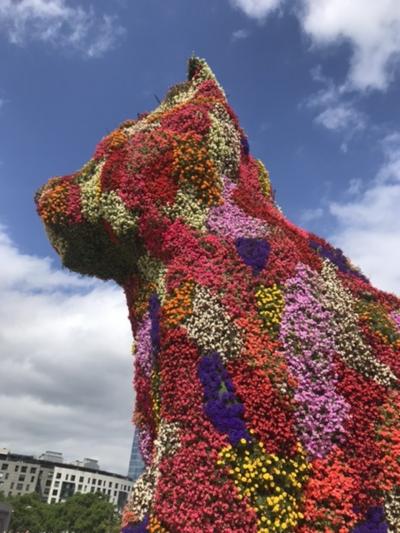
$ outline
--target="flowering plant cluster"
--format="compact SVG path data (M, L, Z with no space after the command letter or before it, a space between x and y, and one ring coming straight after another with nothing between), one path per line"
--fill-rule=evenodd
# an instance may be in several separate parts
M216 463L228 467L228 474L232 477L239 492L239 498L245 498L249 505L256 510L258 518L258 531L265 533L271 532L292 531L304 517L299 508L299 504L302 500L302 488L307 478L310 467L300 444L298 446L298 453L289 459L278 457L275 453L268 454L262 442L254 445L244 438L233 448L230 444L220 452L220 460Z
M218 353L212 353L201 358L199 365L199 376L204 388L204 412L218 431L226 434L233 445L237 445L240 442L246 442L249 436L243 417L243 404L238 401L234 393L234 388L228 373L224 367Z
M81 273L114 280L124 288L134 339L136 405L133 418L140 434L140 447L146 467L133 490L123 516L122 533L253 533L260 532L327 533L400 532L400 300L373 287L339 250L287 220L274 199L267 169L251 155L248 141L217 80L204 60L194 57L189 60L189 80L172 88L156 110L124 123L100 142L91 160L75 174L51 179L36 195L37 207L50 239L66 267Z

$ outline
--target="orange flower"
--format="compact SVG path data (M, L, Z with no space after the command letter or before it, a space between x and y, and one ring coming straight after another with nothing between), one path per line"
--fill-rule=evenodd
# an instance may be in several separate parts
M163 527L155 516L151 516L153 517L150 517L149 530L150 533L168 533L168 531Z
M171 297L168 298L165 303L163 309L163 313L165 317L166 325L169 327L175 327L179 324L192 313L192 295L194 286L194 282L184 282L179 288L175 289Z
M137 516L133 512L128 510L124 510L122 516L122 527L124 527L128 525L130 523L135 523L139 521Z
M58 224L66 222L66 216L68 205L69 181L57 182L57 178L54 178L42 193L39 201L38 212L45 224ZM56 183L55 186L51 184Z
M123 129L117 129L110 133L110 134L107 138L107 147L109 150L113 150L120 147L121 146L125 143L128 138L128 137L126 133Z
M208 205L218 205L221 201L221 194L222 184L216 168L212 160L209 159L207 148L201 144L201 137L192 133L187 133L178 137L173 149L173 173L181 184L186 182L192 184L198 192L199 199Z

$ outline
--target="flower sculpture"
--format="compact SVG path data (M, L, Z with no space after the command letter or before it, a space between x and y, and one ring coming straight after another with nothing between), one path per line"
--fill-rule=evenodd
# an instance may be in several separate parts
M91 160L72 175L53 178L37 193L36 204L50 240L66 267L83 274L116 281L125 291L134 338L136 406L134 416L146 469L133 490L123 516L122 532L244 533L261 532L400 532L400 300L373 287L342 253L322 239L291 224L276 205L266 168L250 154L248 141L217 80L203 59L190 58L188 80L172 88L156 110L124 123L100 142Z

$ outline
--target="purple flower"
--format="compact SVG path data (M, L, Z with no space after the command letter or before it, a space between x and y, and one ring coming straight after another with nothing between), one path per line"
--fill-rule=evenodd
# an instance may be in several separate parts
M153 441L150 430L150 428L142 425L139 429L139 447L141 455L145 464L150 465L152 457Z
M351 274L369 283L368 278L356 270L353 269L344 255L342 250L324 246L311 238L309 241L309 246L318 252L322 257L327 259L337 266L340 271L344 273Z
M136 525L130 524L122 528L120 533L147 533L148 531L148 527L149 521L148 517L145 517L143 521L139 524Z
M139 325L136 335L136 349L135 356L138 363L140 367L144 372L148 376L150 376L152 363L152 344L151 333L152 323L150 319L149 314L146 314L142 321Z
M344 431L343 423L349 412L349 406L345 400L336 390L337 378L332 364L335 353L334 332L331 313L321 305L317 297L320 291L318 284L318 275L305 266L301 265L297 268L296 275L287 281L284 312L282 319L280 334L284 348L289 370L298 382L294 397L296 405L295 413L297 432L302 443L311 457L324 457L334 445L342 440Z
M233 384L217 352L212 352L200 360L198 370L199 377L203 385L205 398L204 409L205 414L209 418L216 429L222 433L226 433L232 445L237 445L242 438L250 440L243 418L244 408L235 395Z
M236 247L239 255L245 264L252 268L253 275L258 275L265 266L269 255L270 247L268 243L264 239L260 239L240 237L241 238L236 239Z
M223 177L224 186L223 195L224 202L222 205L212 208L207 221L207 225L210 230L226 238L235 239L242 237L255 238L261 238L265 236L267 232L267 225L259 220L248 215L236 205L232 198L236 185L227 178Z
M353 528L352 533L387 533L388 527L385 521L384 513L382 507L373 507L368 510L365 521L359 524Z
M250 149L248 140L246 136L242 136L241 139L241 144L243 151L244 154L247 155L249 154Z
M394 311L391 313L391 317L394 322L396 325L398 331L400 332L400 311Z

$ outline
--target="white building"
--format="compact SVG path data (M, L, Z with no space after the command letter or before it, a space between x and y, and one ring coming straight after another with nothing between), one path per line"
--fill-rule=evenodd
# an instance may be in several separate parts
M5 449L0 449L0 491L4 492L5 496L13 496L36 492L40 495L43 500L49 503L57 503L66 499L76 493L100 492L106 495L109 501L113 503L118 509L122 509L134 484L133 480L121 475L100 470L97 460L91 459L85 459L81 462L70 464L54 461L54 454L50 460L42 459L48 452L38 458L20 454L15 454Z
M123 507L129 494L133 488L134 482L127 478L119 475L106 472L99 470L93 470L81 467L70 465L57 465L54 469L52 481L47 499L47 503L57 503L65 500L76 492L85 493L96 492L100 492L106 495L109 501L119 508Z

